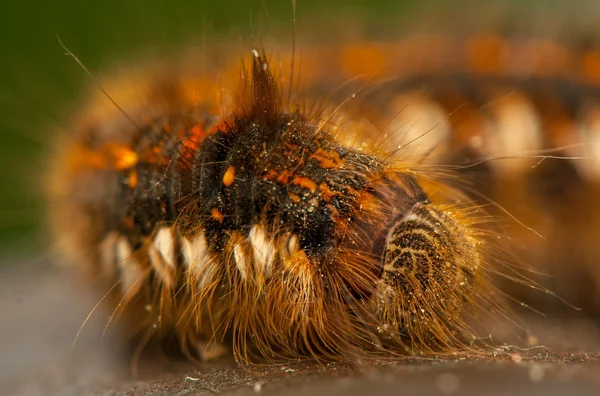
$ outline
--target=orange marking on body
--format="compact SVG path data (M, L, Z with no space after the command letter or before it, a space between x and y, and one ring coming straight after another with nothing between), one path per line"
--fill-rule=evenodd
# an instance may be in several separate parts
M81 146L75 147L72 151L69 159L71 171L77 171L82 168L117 170L124 170L129 169L136 165L139 159L137 154L127 146L109 143L98 149L94 150Z
M137 187L139 180L139 178L138 174L136 170L132 170L129 174L128 181L128 185L131 189L135 189Z
M181 157L182 161L179 161L179 164L183 165L190 164L192 160L194 155L199 149L202 142L203 142L207 135L206 131L204 130L204 126L205 122L203 121L202 123L194 126L190 128L188 136L184 140L182 144Z
M319 185L319 189L323 198L327 201L330 201L333 196L337 194L324 182Z
M229 123L234 123L234 121L227 120L223 119L221 119L221 120L213 124L207 132L207 135L212 135L221 132L227 133L230 130Z
M373 44L362 44L358 45L350 45L343 47L341 55L341 60L344 71L350 75L373 75L379 72L383 69L387 62L385 53L380 46Z
M342 161L338 153L334 151L327 151L319 149L308 158L310 159L315 159L320 162L321 167L325 169L329 169L339 167Z
M274 180L278 173L273 169L269 169L262 177L263 179L268 180Z
M85 147L80 146L76 146L69 154L68 162L69 164L69 168L71 172L76 172L83 168L100 169L104 169L108 167L108 162L106 156L99 152L91 150Z
M223 223L224 216L223 216L222 212L218 210L219 209L213 207L210 212L211 213L211 217L216 220L221 224Z
M231 184L233 184L235 177L235 167L233 166L229 166L223 176L222 180L223 184L227 187L231 186Z
M197 143L201 141L206 137L206 133L204 130L202 125L196 125L190 129L188 139L193 141Z
M116 170L121 170L128 169L136 165L138 161L138 155L129 147L121 145L111 145L110 151L113 157L114 161L114 166Z
M288 171L289 170L285 170L277 177L277 181L283 184L287 184L292 176L293 175L292 172Z
M288 195L293 202L297 204L298 203L300 202L301 198L297 195L293 193L288 193Z
M296 177L292 180L292 184L294 184L299 186L303 188L309 189L311 192L315 192L317 185L314 181L308 178L299 176L297 177Z
M595 84L600 83L600 51L592 50L588 51L583 55L581 65L581 71L583 75L583 78L586 82Z
M483 36L476 36L469 40L466 47L468 65L474 72L485 74L493 74L502 73L506 68L506 63L509 53L508 48L505 42L501 37L485 35Z

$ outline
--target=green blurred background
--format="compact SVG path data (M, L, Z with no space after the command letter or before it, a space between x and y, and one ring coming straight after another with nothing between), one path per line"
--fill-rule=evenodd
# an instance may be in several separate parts
M109 0L99 1L57 0L52 1L37 0L33 1L4 1L0 7L0 47L2 56L0 66L0 266L5 255L14 253L29 254L38 251L43 244L40 231L43 219L44 207L41 189L44 154L50 144L52 125L63 125L67 107L77 102L90 83L89 78L73 60L65 55L57 40L57 34L94 74L124 58L135 58L136 53L144 49L176 49L178 45L219 36L248 39L251 31L271 38L276 37L291 43L292 33L292 0L177 0ZM316 0L297 0L297 29L300 35L310 35L317 24L331 35L352 37L358 20L367 21L372 30L396 33L405 29L415 10L433 24L442 23L444 18L435 16L442 7L463 18L470 6L465 1L371 0L347 0L343 2L327 2ZM497 3L517 5L519 9L535 3L546 9L568 2L548 0L522 3L516 0L497 0L478 4L480 9L487 9ZM525 18L523 26L531 21Z

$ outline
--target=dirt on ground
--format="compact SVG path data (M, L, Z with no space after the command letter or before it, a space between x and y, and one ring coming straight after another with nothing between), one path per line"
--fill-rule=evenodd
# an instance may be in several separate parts
M73 345L77 331L95 303L85 291L72 284L59 272L38 264L15 266L0 273L0 395L149 395L164 395L245 394L331 396L338 395L413 395L458 394L462 395L537 394L551 395L584 394L596 395L600 386L600 333L593 323L576 319L554 320L540 318L534 333L538 339L537 346L527 348L505 345L484 354L477 353L421 358L404 358L393 361L359 362L354 364L326 363L307 361L243 369L227 358L208 364L193 364L182 360L145 356L136 364L137 376L133 376L131 363L119 358L101 336L104 326L101 320L93 315Z

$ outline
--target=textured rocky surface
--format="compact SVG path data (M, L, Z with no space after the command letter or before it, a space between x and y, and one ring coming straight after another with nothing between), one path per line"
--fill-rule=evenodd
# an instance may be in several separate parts
M391 363L348 365L305 362L257 368L246 372L227 359L208 365L197 365L165 359L145 357L139 361L137 378L132 377L129 362L123 363L110 352L109 341L98 342L104 324L92 315L72 350L71 345L82 320L96 303L87 297L85 292L69 284L60 273L43 269L38 265L15 266L3 272L0 278L0 355L0 395L196 395L220 393L242 395L247 394L332 395L391 394L542 394L546 395L595 394L600 384L600 333L590 323L575 320L553 321L541 318L534 333L540 346L527 349L506 346L484 356L467 355L421 359L407 358Z

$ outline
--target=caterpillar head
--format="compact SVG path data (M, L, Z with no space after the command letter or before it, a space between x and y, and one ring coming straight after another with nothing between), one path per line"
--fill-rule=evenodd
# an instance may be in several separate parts
M392 224L385 241L385 249L382 260L382 272L378 283L375 301L378 320L389 333L389 338L394 338L411 349L424 352L447 349L451 345L461 343L460 331L469 332L463 317L464 306L474 299L478 293L477 282L482 270L482 256L478 241L471 228L462 225L462 211L443 209L431 203L417 203L407 214L399 216Z

